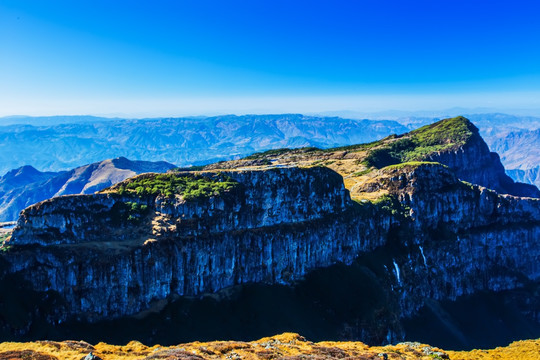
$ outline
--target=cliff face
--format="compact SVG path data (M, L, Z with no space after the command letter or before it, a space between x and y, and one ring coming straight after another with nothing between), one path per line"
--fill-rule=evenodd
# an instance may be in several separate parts
M341 263L348 265L367 258L373 264L364 278L375 283L397 306L395 316L402 319L415 314L429 299L443 300L483 291L499 291L518 288L540 281L540 199L501 195L482 186L460 181L465 176L477 176L478 181L494 181L496 172L482 168L486 163L479 159L480 167L475 174L469 147L464 146L456 150L442 151L437 156L448 156L447 166L432 162L408 162L371 170L368 175L353 174L348 177L370 176L370 180L354 183L355 192L363 194L387 194L372 202L365 200L352 201L342 176L326 167L258 166L246 169L178 173L170 175L146 174L123 182L99 194L58 197L32 206L23 211L9 243L11 248L0 257L4 277L16 276L33 291L59 300L54 310L46 314L46 321L54 324L74 319L92 322L134 314L158 307L180 296L201 296L237 285L258 283L291 285L318 269ZM388 342L404 336L398 324L383 329ZM358 164L360 159L341 156L344 164ZM359 331L361 338L372 339L367 326ZM379 321L376 309L371 309L374 321ZM452 170L460 165L462 173Z
M15 247L3 258L10 263L10 272L19 273L38 291L56 291L65 302L65 310L53 321L63 321L73 317L92 321L136 313L150 307L153 302L177 295L195 295L216 291L233 285L256 282L289 284L315 268L325 267L338 262L351 263L358 255L388 244L391 229L402 228L409 234L398 240L406 251L395 256L387 266L393 291L399 300L402 316L412 315L422 305L425 298L451 299L480 290L499 290L519 287L525 279L536 281L540 279L540 249L536 246L540 233L540 201L499 195L492 191L460 182L449 169L440 165L428 164L382 170L380 185L391 191L399 201L402 210L392 215L386 205L361 205L351 202L337 174L325 168L298 169L294 168L231 172L227 173L242 185L231 193L190 202L178 198L148 197L138 200L153 209L149 215L138 222L120 221L114 228L114 209L132 198L111 193L56 198L29 208L23 212L10 243Z
M365 190L376 191L381 187L390 190L399 200L404 215L411 227L409 241L403 239L406 251L395 259L395 284L401 293L400 302L403 312L411 316L424 303L424 299L455 299L460 296L474 293L480 290L490 290L497 291L522 287L530 281L538 281L540 277L540 249L537 244L540 239L540 200L499 194L483 187L460 182L450 169L439 164L426 163L411 165L399 165L381 170L379 182Z
M152 301L161 300L173 295L196 295L250 282L289 283L301 277L312 269L328 266L339 261L349 263L362 251L372 249L384 243L384 235L393 221L390 216L376 214L368 218L356 218L357 209L352 203L337 174L325 168L301 169L290 168L253 172L230 172L230 176L239 181L242 187L231 193L190 202L178 198L150 197L143 200L152 210L152 214L138 223L118 223L114 228L115 208L131 198L110 194L101 194L55 198L26 209L19 220L10 243L15 246L8 256L13 273L20 271L37 291L58 291L68 304L65 314L66 319L72 316L93 320L130 314L146 309ZM159 223L149 232L152 223Z
M178 238L252 229L290 223L299 223L319 219L332 214L339 214L351 207L351 201L339 175L325 168L303 169L292 168L261 171L222 172L221 175L228 176L238 182L240 186L232 191L221 196L212 196L187 201L181 196L152 195L134 196L128 194L104 193L82 196L66 196L45 201L30 207L22 212L13 235L19 245L38 244L42 245L75 244L109 241L116 242L136 240L140 237L128 233L130 229L143 229L141 236L168 237ZM129 207L134 203L150 207L143 213L134 211ZM206 176L212 178L213 172ZM128 219L130 215L138 218Z
M503 166L497 153L490 152L488 147L478 133L478 129L474 127L474 133L466 144L462 147L453 151L448 151L432 154L424 158L427 160L444 164L450 167L460 179L492 189L500 193L528 197L540 198L540 191L533 185L516 182L506 174Z

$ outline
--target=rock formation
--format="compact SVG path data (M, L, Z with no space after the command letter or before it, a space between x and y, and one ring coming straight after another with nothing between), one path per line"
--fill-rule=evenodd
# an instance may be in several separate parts
M275 156L242 169L242 162L221 163L213 170L142 175L122 182L98 194L58 197L32 206L23 211L1 260L5 277L16 276L37 294L54 294L57 304L46 316L50 323L79 320L92 322L136 314L164 301L183 296L196 296L247 283L292 284L314 270L340 263L348 264L386 248L378 266L387 270L377 280L397 305L396 316L402 319L414 315L429 299L444 300L478 292L515 289L540 280L540 199L502 195L483 186L494 180L495 189L506 189L498 168L488 167L493 160L465 119L457 119L458 125L465 126L468 132L464 138L431 141L427 146L437 148L436 152L423 153L426 143L407 148L408 154L396 153L392 143L418 135L409 135L357 151L338 149L333 152L318 150ZM396 159L413 154L443 162L410 161L366 169L366 158L375 162L374 151L378 149L377 159ZM401 338L403 333L398 324L387 329L387 341ZM481 184L466 183L462 179L477 181ZM476 158L481 168L474 172ZM321 158L329 164L320 167ZM446 122L455 125L455 118Z

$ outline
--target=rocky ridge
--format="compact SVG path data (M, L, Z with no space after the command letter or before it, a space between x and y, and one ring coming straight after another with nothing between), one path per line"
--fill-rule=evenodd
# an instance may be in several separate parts
M170 195L159 187L159 175L147 175L126 181L100 194L57 198L33 206L23 211L9 243L12 247L2 258L5 277L16 276L38 294L53 292L60 299L46 320L55 323L73 320L96 321L133 314L179 296L198 296L241 284L258 283L292 285L315 270L339 263L351 264L359 258L379 259L370 271L395 308L389 316L399 318L384 323L384 328L371 333L359 323L355 332L360 338L380 342L402 339L404 334L399 320L413 315L429 300L451 300L481 291L499 291L519 288L539 281L540 200L499 194L480 185L463 182L462 176L473 172L456 172L450 165L421 161L387 164L388 160L419 157L445 160L458 153L465 160L470 141L479 141L466 119L450 119L442 128L457 124L461 137L456 139L439 137L414 147L415 134L391 138L379 143L329 151L314 149L273 152L230 163L220 163L201 172L180 172L171 176L188 179ZM206 192L204 196L187 197L225 181L238 184L220 192ZM494 179L498 172L485 170L478 180ZM27 332L32 324L23 324L18 331ZM406 151L396 142L408 139ZM462 170L475 167L472 162L463 165ZM380 158L386 163L378 169ZM435 147L436 153L424 152Z

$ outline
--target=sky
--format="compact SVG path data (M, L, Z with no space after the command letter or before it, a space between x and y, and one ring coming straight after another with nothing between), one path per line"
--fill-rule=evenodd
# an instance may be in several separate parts
M0 116L17 115L87 114L113 116L163 116L208 115L223 113L260 113L340 111L429 110L455 107L540 110L540 2L536 0L490 1L432 0L428 1L354 0L313 1L250 0L120 1L82 0L54 1L0 0Z

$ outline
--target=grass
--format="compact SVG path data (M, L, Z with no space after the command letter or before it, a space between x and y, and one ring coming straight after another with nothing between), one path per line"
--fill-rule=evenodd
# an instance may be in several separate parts
M296 334L285 333L250 342L230 341L196 342L167 347L157 345L150 347L134 341L122 346L101 343L93 345L80 341L67 341L63 342L45 341L26 343L5 342L0 344L0 359L47 359L47 355L58 359L79 360L91 352L104 360L120 360L180 358L225 359L239 358L252 359L267 359L287 357L298 359L311 357L324 358L335 358L376 359L383 358L378 354L388 354L388 358L396 358L407 360L424 360L449 357L454 360L489 360L493 359L506 360L514 359L527 360L536 360L540 351L540 340L530 340L514 342L508 346L491 350L455 351L446 351L423 344L406 343L393 345L371 347L361 342L350 341L342 342L328 341L313 343ZM436 353L430 356L423 353L426 348Z
M405 162L417 161L421 161L433 154L437 152L457 149L465 144L478 131L474 125L467 119L461 116L442 120L433 124L422 127L407 134L401 137L396 137L389 141L381 140L370 148L372 148L364 161L367 166L378 168L382 168L387 166Z
M219 196L236 188L239 184L229 177L218 173L211 176L175 173L168 173L166 174L145 174L122 182L106 190L108 192L115 192L121 195L130 195L139 197L160 195L168 197L181 196L186 200L192 200L211 197L212 196Z
M368 150L375 147L381 144L381 142L385 142L392 139L398 138L399 136L395 134L392 134L380 140L374 141L369 143L350 145L332 148L327 149L323 150L324 152L345 151L346 151Z
M353 173L352 176L357 177L366 175L372 171L374 169L368 169L370 168L366 169L365 169L361 171Z
M301 148L294 148L296 149L286 148L273 149L266 151L253 154L244 158L246 160L254 160L261 159L269 157L274 157L286 154L287 153L295 151L296 152L301 152L306 153L316 151L320 151L320 149L315 147L305 147Z
M437 162L423 161L409 161L411 162L407 162L391 165L384 167L385 170L399 170L408 167L418 167L423 165L434 166L441 166L447 168L449 168L447 166Z
M0 234L0 251L5 252L9 251L11 248L12 247L5 242L10 241L11 233L2 233L4 234Z

